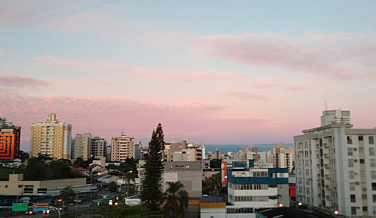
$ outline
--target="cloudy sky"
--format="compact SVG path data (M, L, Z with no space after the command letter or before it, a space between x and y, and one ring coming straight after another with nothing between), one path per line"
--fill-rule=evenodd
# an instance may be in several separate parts
M291 143L294 135L300 134L302 130L320 125L320 117L327 101L327 109L343 109L351 111L353 125L358 128L373 128L376 124L376 30L376 1L227 1L75 1L18 1L2 0L0 4L0 116L22 127L22 149L29 150L30 123L45 120L49 112L56 112L59 120L73 124L73 135L88 132L108 139L120 135L122 131L138 140L147 141L157 124L161 122L168 142L175 137L188 138L197 143L218 144Z

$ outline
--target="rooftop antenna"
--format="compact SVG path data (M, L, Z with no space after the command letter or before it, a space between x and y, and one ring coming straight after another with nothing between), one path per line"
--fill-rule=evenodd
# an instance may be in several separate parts
M327 110L326 98L325 101L325 110Z

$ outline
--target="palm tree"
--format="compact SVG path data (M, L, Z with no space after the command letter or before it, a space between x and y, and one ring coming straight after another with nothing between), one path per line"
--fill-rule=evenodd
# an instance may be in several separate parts
M161 201L166 203L165 204L164 208L163 206L163 211L164 217L169 218L185 217L184 216L185 210L187 209L188 205L189 197L187 191L183 189L184 185L179 181L175 182L168 182L169 188L163 193Z
M72 199L75 195L75 193L71 187L72 186L67 186L60 191L60 196L63 200L64 204L66 201L68 204L68 201L72 200Z

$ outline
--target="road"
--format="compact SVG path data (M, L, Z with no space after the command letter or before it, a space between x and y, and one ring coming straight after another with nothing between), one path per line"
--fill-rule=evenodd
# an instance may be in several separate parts
M52 217L57 215L57 211L56 210L52 210L54 211L50 214L37 213L30 215L26 215L25 212L19 212L19 214L17 215L12 215L10 214L5 216L4 217L2 213L2 217L22 218L39 218L48 217ZM89 209L90 205L89 203L79 203L77 206L77 211L86 210L84 209ZM76 205L73 205L68 207L68 211L64 211L64 214L69 213L74 213L75 211ZM13 211L12 213L14 213Z

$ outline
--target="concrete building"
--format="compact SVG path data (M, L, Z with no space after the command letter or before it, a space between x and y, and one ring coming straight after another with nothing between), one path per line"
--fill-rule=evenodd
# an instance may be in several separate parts
M51 180L31 181L27 181L23 180L23 174L9 174L9 181L0 181L0 191L1 195L6 196L41 196L48 195L55 196L59 195L60 190L68 186L72 186L76 192L76 190L83 192L84 191L89 192L90 185L86 185L86 178L79 178L65 179Z
M164 192L168 187L167 182L173 182L180 181L184 185L185 189L188 193L190 198L195 197L202 197L202 180L203 174L201 161L179 161L177 162L165 162L164 167L163 182L163 186Z
M92 157L92 135L89 133L86 133L82 134L76 134L76 136L74 140L74 154L75 156L71 159L75 159L82 156L83 160L87 160Z
M296 193L297 201L307 205L316 207L331 212L338 210L340 214L349 217L376 217L376 158L375 145L376 129L355 129L350 122L350 111L345 111L338 110L334 111L324 111L321 120L321 127L303 130L303 135L294 136L296 167Z
M6 121L6 118L1 118L0 116L0 160L12 160L16 158L17 158L20 146L20 141L21 127L17 126L14 126L13 123L9 122Z
M144 157L142 149L143 149L143 145L142 145L141 141L139 141L135 143L135 159L138 160L143 159Z
M284 206L289 207L289 195L288 172L288 168L264 168L258 167L254 164L254 160L250 160L248 169L247 164L241 163L233 162L233 167L227 170L228 194L228 200L229 204L226 206L228 218L237 217L256 217L255 213L255 209L264 208L277 208L281 204Z
M107 145L106 148L106 161L109 162L111 161L112 152L112 148L111 145Z
M55 113L50 113L46 121L31 124L31 137L30 143L31 145L30 156L36 156L40 153L43 154L48 155L53 158L62 159L71 159L71 136L72 126L64 122L57 121Z
M294 168L295 160L295 155L294 148L292 147L284 147L284 145L283 143L279 143L278 146L278 148L272 148L268 157L269 160L267 161L273 163L273 167L278 168L287 168L289 169L289 173L292 173Z
M114 137L112 138L111 149L111 161L119 161L124 162L128 158L135 158L135 142L133 137L127 137L124 133L119 137Z
M200 217L203 218L226 218L226 203L227 202L223 201L222 197L218 196L205 196L200 199Z
M164 161L169 161L167 162L176 161L201 161L203 158L203 152L205 152L205 147L202 146L204 145L196 145L192 143L188 140L184 140L180 141L179 139L175 139L173 142L169 143L165 143L164 157Z
M107 148L107 143L105 139L103 138L98 137L94 137L92 138L92 142L91 151L94 159L95 158L106 157L107 151L106 146Z

